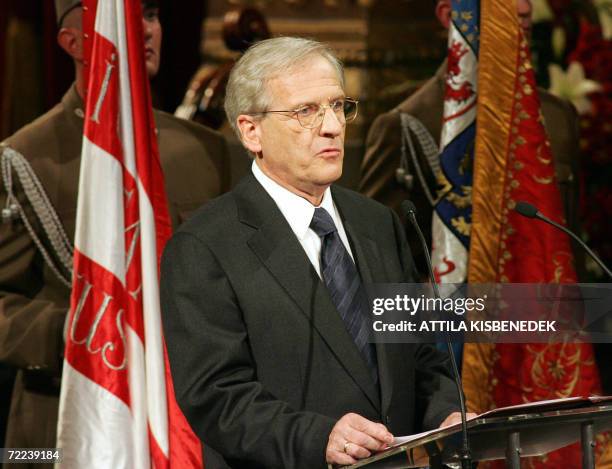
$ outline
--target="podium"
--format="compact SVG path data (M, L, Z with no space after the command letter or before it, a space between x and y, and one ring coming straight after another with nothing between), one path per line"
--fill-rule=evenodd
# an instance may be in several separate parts
M612 429L612 397L560 399L498 409L482 414L468 422L468 432L473 462L505 458L507 468L519 469L521 457L540 456L578 441L582 443L582 468L594 469L595 435ZM410 441L400 443L384 451L345 468L387 469L429 467L433 469L441 468L442 464L459 467L458 450L461 445L461 426L459 424L405 438Z

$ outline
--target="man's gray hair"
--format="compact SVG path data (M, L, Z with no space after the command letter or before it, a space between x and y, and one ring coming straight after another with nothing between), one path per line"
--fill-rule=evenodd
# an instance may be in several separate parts
M276 77L281 76L314 55L318 55L328 60L337 71L340 84L344 89L344 74L342 64L328 45L314 40L295 37L278 37L261 41L250 47L238 61L231 71L227 86L224 107L229 122L236 134L241 137L236 121L239 115L267 111L270 98L267 93L266 87L268 82Z

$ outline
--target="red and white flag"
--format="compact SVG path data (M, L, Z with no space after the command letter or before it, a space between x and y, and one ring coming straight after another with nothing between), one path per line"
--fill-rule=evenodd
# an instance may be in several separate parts
M96 12L94 31L84 37L92 40L78 198L71 305L68 324L60 403L57 446L63 448L63 468L184 468L202 466L200 445L176 405L168 367L161 325L158 280L159 257L171 231L145 64L141 1L136 0L83 1L86 14Z

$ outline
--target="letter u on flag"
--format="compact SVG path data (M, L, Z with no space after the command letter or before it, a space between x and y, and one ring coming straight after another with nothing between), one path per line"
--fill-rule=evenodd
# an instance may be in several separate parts
M67 327L59 416L57 445L64 450L62 468L185 468L202 467L201 446L176 404L167 362L161 323L158 287L158 265L162 250L171 232L144 57L141 1L135 0L84 1L84 25L96 23L92 30L84 29L91 49L84 129L78 197L71 306Z

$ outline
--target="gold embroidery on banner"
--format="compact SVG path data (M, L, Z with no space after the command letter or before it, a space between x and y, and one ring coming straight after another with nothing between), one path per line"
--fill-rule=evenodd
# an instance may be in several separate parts
M527 351L534 355L534 362L530 371L531 378L534 384L541 390L547 392L548 398L564 398L572 395L580 375L581 353L581 347L574 347L574 344L562 343L558 344L548 344L540 350L534 350L534 346L528 345ZM549 376L555 378L556 382L548 384ZM527 393L531 393L531 390L521 389ZM572 354L571 348L575 348ZM564 381L564 383L559 383L559 381Z
M539 145L536 151L536 157L542 164L546 165L550 165L552 161L552 158L544 158L542 155L542 145Z
M553 278L555 283L560 283L571 282L572 278L571 274L567 275L569 273L567 269L573 264L573 259L571 253L567 251L557 251L552 255L552 260L554 267Z
M543 185L547 185L551 184L554 180L554 177L539 177L535 175L532 175L532 179L536 182Z
M452 217L451 222L454 228L460 233L465 236L469 236L470 234L471 228L471 224L467 222L463 216L458 217L454 218L453 219Z
M439 171L436 175L436 177L438 188L437 192L438 198L442 198L452 189L452 185L445 176L443 172Z
M521 110L518 115L521 118L519 119L525 120L530 118L529 114L526 112L522 110Z
M456 207L461 209L468 207L471 203L471 190L470 192L462 196L456 193L452 192L448 193L444 198L451 203ZM464 185L463 193L466 193Z

